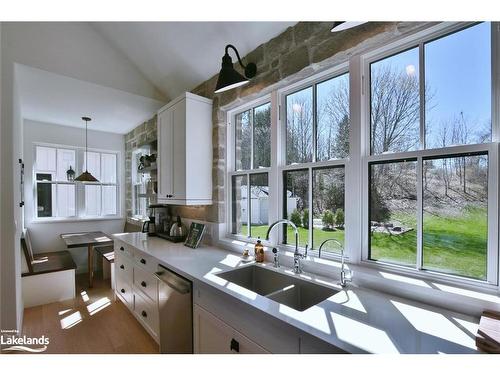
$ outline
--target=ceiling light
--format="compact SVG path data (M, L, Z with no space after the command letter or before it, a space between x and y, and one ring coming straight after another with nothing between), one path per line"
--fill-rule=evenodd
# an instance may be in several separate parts
M88 135L88 122L92 119L88 117L82 117L82 120L85 121L85 158L86 156L85 164L86 170L80 175L76 178L75 177L75 181L84 182L98 182L98 181L92 174L88 172L88 141L87 143Z
M222 59L222 65L214 93L219 93L247 84L251 78L255 77L257 70L256 63L248 63L245 67L241 60L238 51L234 46L229 44L225 48L225 54ZM228 52L228 48L232 48L236 54L239 64L244 70L245 76L242 75L234 69L232 60Z
M367 23L367 21L356 22L340 21L336 21L338 22L334 22L331 32L338 32L342 31L358 26L362 24Z

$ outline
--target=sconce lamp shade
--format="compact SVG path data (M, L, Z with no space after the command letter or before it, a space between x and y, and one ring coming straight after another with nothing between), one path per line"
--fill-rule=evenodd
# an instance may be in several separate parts
M338 32L342 31L358 26L362 24L367 23L367 21L336 21L338 22L334 22L331 32Z
M248 83L250 78L252 78L256 75L257 71L256 64L252 63L248 63L245 67L241 61L239 54L235 47L231 45L226 45L225 53L222 59L222 64L218 79L214 93L219 93L244 85ZM232 60L228 52L229 47L235 51L238 58L239 63L245 71L245 77L234 69Z

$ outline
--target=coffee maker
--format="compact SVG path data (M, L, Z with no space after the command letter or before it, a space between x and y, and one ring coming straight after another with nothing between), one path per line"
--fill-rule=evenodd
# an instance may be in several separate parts
M168 219L166 213L165 215L165 210L167 210L166 206L159 204L153 204L148 207L150 211L149 214L149 221L144 222L142 230L143 233L147 233L151 236L157 236L165 231L164 227L166 226Z

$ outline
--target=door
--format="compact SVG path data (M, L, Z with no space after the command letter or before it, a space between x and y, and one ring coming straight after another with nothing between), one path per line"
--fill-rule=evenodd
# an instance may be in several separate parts
M194 347L195 353L200 354L264 354L269 352L217 318L209 312L195 304L193 309L194 315L194 339L195 343Z
M166 197L173 200L182 200L186 199L186 152L194 152L194 150L186 150L186 100L184 99L178 102L171 107L172 113L172 155L172 162L170 178L172 188L171 197Z
M173 162L174 164L173 156L174 152L173 145L173 137L174 133L173 124L173 114L172 107L158 114L158 152L159 156L158 161L158 198L163 199L169 198L173 193L173 182L172 178L173 172Z

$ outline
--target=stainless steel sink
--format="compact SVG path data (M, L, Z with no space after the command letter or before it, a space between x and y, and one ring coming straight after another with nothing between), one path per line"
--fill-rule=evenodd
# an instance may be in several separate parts
M221 278L266 297L274 301L299 311L303 311L321 302L339 292L337 289L331 288L283 274L273 270L264 268L256 265L251 265L216 274Z

